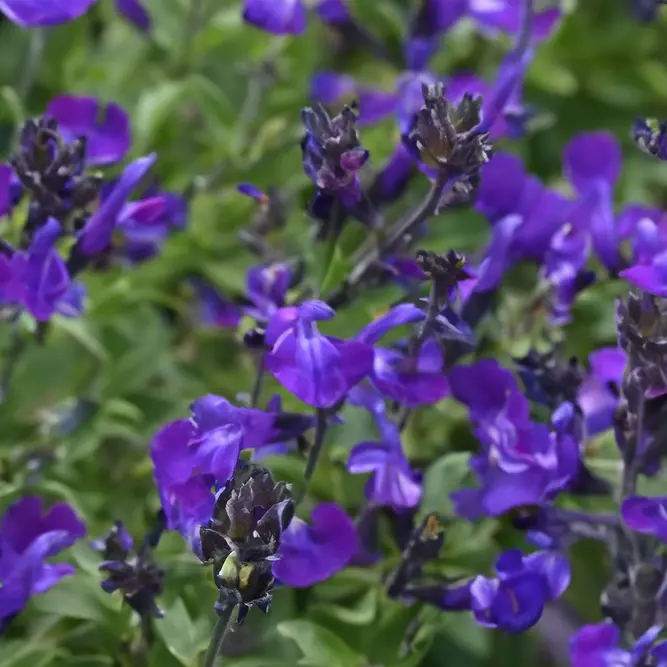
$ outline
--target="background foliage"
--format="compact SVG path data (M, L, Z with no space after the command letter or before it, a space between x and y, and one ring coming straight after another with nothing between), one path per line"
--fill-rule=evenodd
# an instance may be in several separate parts
M277 38L241 24L239 2L206 2L201 17L191 15L190 0L145 0L155 22L149 37L118 19L109 1L100 3L83 19L45 32L42 56L33 61L38 33L23 31L6 21L0 24L0 155L4 160L15 142L17 126L24 116L39 115L52 97L60 93L89 94L120 103L133 117L133 156L158 151L157 173L166 187L192 193L188 228L170 238L161 257L136 269L88 275L89 308L83 319L55 319L47 347L31 346L18 365L9 395L0 407L0 501L4 507L29 490L71 503L85 520L91 537L101 535L120 517L134 534L141 535L159 507L147 453L151 435L167 420L186 416L189 402L208 391L232 398L251 389L254 360L237 346L239 333L201 327L186 278L200 272L226 294L240 293L251 256L240 249L236 234L252 216L253 203L235 192L240 181L289 189L293 203L284 244L304 254L316 276L321 274L322 256L309 245L304 204L311 190L300 164L300 108L307 103L309 79L317 69L333 68L390 88L397 72L369 56L333 61L332 34L316 21L298 38ZM554 37L540 48L527 76L526 99L541 109L530 137L502 147L523 157L528 168L551 184L559 185L562 148L574 133L597 128L610 130L624 142L626 157L617 197L621 200L667 205L667 170L659 161L646 159L631 143L627 134L634 114L667 117L667 15L652 25L636 24L623 1L587 0L569 14ZM269 617L254 613L225 643L228 667L283 667L303 660L314 667L531 665L542 656L540 628L515 639L478 628L467 616L423 610L411 651L402 658L400 642L418 611L387 600L381 586L383 571L399 557L394 551L378 568L349 569L311 591L279 590ZM128 609L100 590L97 557L83 541L70 550L79 573L32 602L0 644L0 665L7 667L130 665L137 629ZM164 619L156 623L157 641L149 659L152 667L195 666L210 637L216 591L209 576L176 535L168 535L157 555L168 571ZM448 400L412 421L404 439L411 462L428 468L424 508L452 515L447 493L460 485L467 473L467 453L474 445L463 409ZM330 461L320 463L311 494L320 501L334 500L352 513L360 507L364 481L344 474L345 453L372 428L361 412L347 411L347 428L330 431ZM495 553L520 539L501 524L459 524L449 532L442 567L449 575L488 570ZM568 350L584 357L594 348L614 342L613 297L623 286L610 283L585 293L566 332ZM507 43L485 41L465 22L449 34L431 69L440 74L469 69L492 78ZM525 307L530 276L517 275L509 282L503 308L482 330L485 346L501 359L526 349L531 331L514 331L515 314ZM566 599L580 620L598 620L597 600L608 575L601 551L586 545L574 549L574 578ZM475 212L456 210L433 220L427 248L478 251L488 239L488 224ZM352 8L368 27L398 52L409 0L355 0ZM389 288L358 302L335 319L335 332L346 336L390 304L397 294ZM392 120L362 131L374 165L381 165L398 138ZM346 258L362 237L360 227L347 231L326 281L336 281L346 270ZM598 473L615 476L615 447L604 441L590 461ZM304 461L290 457L269 462L279 478L299 480ZM399 209L418 199L428 184L419 177ZM8 349L10 327L0 328L0 349ZM24 81L34 66L34 82L26 97ZM284 395L287 408L299 408L297 399Z

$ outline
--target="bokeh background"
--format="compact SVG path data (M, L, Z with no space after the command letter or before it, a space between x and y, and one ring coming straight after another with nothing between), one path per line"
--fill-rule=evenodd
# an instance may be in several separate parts
M132 116L133 158L154 150L160 155L155 171L166 188L188 194L190 207L187 227L169 238L160 257L140 267L85 275L90 295L86 315L76 320L55 319L46 346L31 345L19 362L8 394L0 409L0 503L4 506L29 491L70 502L87 522L90 538L102 535L117 518L141 536L159 508L148 451L152 434L166 421L185 416L191 400L208 392L233 397L251 391L254 359L238 346L243 332L205 325L189 279L202 276L230 298L243 292L246 269L254 260L237 239L256 211L254 202L237 194L236 184L249 180L263 189L276 185L289 196L289 224L276 241L287 254L304 256L311 276L321 273L324 249L312 244L312 224L304 211L313 189L301 168L300 109L309 102L309 79L322 68L343 72L390 90L400 69L401 44L411 3L407 0L350 0L354 16L391 49L396 66L361 51L341 54L334 34L314 18L302 37L276 37L242 24L239 2L207 0L193 13L190 0L145 0L155 25L147 36L117 17L110 2L101 1L80 21L41 32L23 31L4 19L0 23L0 159L12 153L22 119L41 114L51 98L60 93L91 95L121 104ZM557 665L567 658L567 636L580 622L599 620L598 599L610 573L602 550L585 543L573 549L574 579L566 596L530 634L513 637L480 628L467 616L405 606L386 600L381 579L400 556L386 535L386 560L376 568L350 568L311 591L279 590L269 617L256 613L225 644L228 667L288 667L303 659L314 667L446 667ZM540 110L525 139L501 142L502 149L522 156L528 169L555 187L565 187L561 174L561 150L575 133L596 129L611 130L624 145L625 161L616 201L667 205L667 166L640 153L628 137L634 115L667 117L667 10L656 23L638 24L625 0L566 2L567 15L555 35L540 47L528 73L525 97ZM11 667L132 665L130 646L138 628L128 609L100 590L96 554L82 541L69 552L80 572L32 602L0 643L0 666ZM209 642L216 591L209 576L176 535L168 535L157 554L169 575L149 665L156 667L194 666ZM448 400L416 414L405 434L404 445L413 464L427 468L424 508L453 516L447 493L466 481L468 452L475 448L463 408ZM354 514L363 502L363 480L345 473L347 450L373 428L363 413L345 411L346 427L331 430L328 442L329 460L319 467L312 489L313 500L334 500ZM498 549L523 543L507 524L490 522L452 524L438 571L451 576L488 571ZM535 273L518 272L509 279L500 309L480 330L485 347L502 360L526 351L537 335L523 318ZM614 343L613 299L624 287L614 281L587 291L578 302L573 323L562 332L567 351L585 358L597 346ZM430 68L438 75L470 70L491 80L510 40L487 40L464 21L448 34ZM456 210L433 219L425 248L478 252L489 239L488 223L475 212ZM348 336L398 297L396 288L376 290L339 314L329 331ZM369 172L383 164L399 139L393 119L362 130L362 140L373 156ZM349 255L364 236L360 227L349 225L325 280L332 286L345 275ZM594 471L614 479L618 467L613 444L603 437L589 458ZM305 463L296 455L269 460L277 477L299 481ZM421 197L429 183L419 175L395 209L399 213ZM10 347L10 326L1 326L0 350ZM411 652L400 655L406 633L413 635ZM302 409L295 397L284 396L287 408ZM269 380L263 398L280 389Z

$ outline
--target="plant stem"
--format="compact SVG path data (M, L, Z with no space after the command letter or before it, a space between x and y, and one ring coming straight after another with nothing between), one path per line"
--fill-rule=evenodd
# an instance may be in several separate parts
M181 57L181 68L184 73L188 73L191 68L194 48L194 42L203 22L206 0L190 0L190 5L187 17L186 26L183 41L183 49Z
M4 402L5 398L10 386L14 373L17 364L27 349L27 339L21 330L20 315L20 310L11 318L11 335L9 347L6 351L4 361L0 375L0 404Z
M35 28L30 34L27 56L22 69L20 81L17 86L17 94L22 103L25 101L34 83L45 46L46 38L46 33L44 28Z
M436 212L444 192L453 186L456 181L456 177L451 177L447 169L441 169L432 184L431 189L420 205L406 216L397 221L395 225L389 231L383 243L378 247L373 244L367 244L361 247L357 257L353 257L352 262L354 266L349 278L337 293L327 300L329 303L338 301L341 297L341 293L345 294L353 290L366 276L376 262L393 251L398 244L418 226Z
M230 625L232 616L234 609L234 605L229 605L222 610L219 614L215 625L213 631L204 661L203 667L214 667L217 657L220 653L225 636Z
M304 475L304 485L297 499L297 505L301 503L308 491L312 477L323 449L324 442L328 426L327 418L329 417L326 409L318 408L316 412L316 420L315 435L313 443L310 449Z
M264 364L265 352L262 352L258 357L256 362L257 364L256 372L251 393L250 404L250 408L256 408L258 404L263 382L264 374Z

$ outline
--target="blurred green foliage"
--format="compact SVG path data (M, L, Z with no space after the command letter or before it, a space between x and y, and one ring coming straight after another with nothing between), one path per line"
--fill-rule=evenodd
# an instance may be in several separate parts
M241 180L288 189L293 203L283 245L288 253L306 255L312 275L321 275L321 252L310 247L304 204L310 191L299 160L300 108L307 103L309 79L320 68L336 68L390 89L399 70L366 55L333 60L334 36L315 20L299 38L278 38L241 24L239 2L205 2L203 21L192 26L190 0L145 0L156 24L148 38L117 18L110 2L102 1L84 19L48 31L28 96L21 100L35 34L0 23L0 156L10 153L22 117L39 114L57 93L89 94L120 103L133 117L133 156L158 151L157 173L167 188L193 191L189 227L169 240L161 257L139 268L86 276L90 306L82 320L55 319L46 346L32 345L18 364L7 400L0 407L0 495L4 506L27 491L70 502L87 522L90 537L101 535L119 518L139 537L159 507L147 452L152 434L167 420L185 416L191 400L208 392L232 397L251 389L254 361L239 350L237 334L198 326L185 277L200 271L226 294L240 293L251 256L240 248L236 234L252 216L253 204L234 191ZM610 130L623 142L626 154L617 200L667 205L667 168L634 149L627 134L634 114L667 117L667 10L655 25L637 25L622 2L588 0L571 9L557 34L540 48L527 76L526 99L541 109L533 133L521 142L503 142L502 148L522 155L529 169L553 185L561 185L561 150L574 133L600 128ZM387 558L377 568L350 568L311 591L279 590L269 617L254 613L225 643L228 667L290 667L296 663L322 667L415 667L531 665L539 659L537 631L520 638L499 637L476 626L468 617L406 607L385 599L381 578L399 556L386 535ZM0 666L9 667L133 665L137 664L137 626L128 609L100 590L96 556L83 542L70 551L79 573L32 602L0 644ZM167 536L157 556L168 572L164 619L155 623L156 642L146 659L151 667L194 666L201 658L211 630L216 592L210 577L175 534ZM427 470L424 508L453 515L447 494L468 479L466 461L474 445L462 408L446 400L431 411L420 411L407 430L404 443L411 460ZM353 513L363 500L363 480L344 473L345 453L372 429L367 417L352 408L344 410L345 426L329 432L329 459L320 465L312 489L313 500L334 500ZM477 525L457 523L450 528L440 570L450 576L488 571L497 550L518 540L506 524L483 522ZM613 283L594 288L577 304L575 321L564 331L569 351L585 357L593 348L614 342L613 299L624 287ZM465 22L448 35L431 69L440 75L469 69L491 78L509 43L484 40ZM510 282L496 315L482 325L483 352L504 360L528 346L530 331L513 332L535 276L530 272ZM477 251L488 241L488 225L475 213L454 210L432 220L427 248ZM608 571L598 550L584 547L575 551L573 583L567 596L585 620L597 619L597 601ZM352 10L398 55L408 9L408 0L355 0ZM396 290L375 291L338 316L328 330L349 335L396 299ZM398 139L392 120L363 131L363 144L372 150L372 169L380 167ZM69 436L61 437L54 429L57 415L77 399L88 401L88 415ZM595 470L616 479L614 443L604 442L590 460ZM294 456L270 461L276 475L299 484L304 461ZM351 225L335 253L342 268L363 234ZM427 184L420 178L391 217L419 199ZM0 328L0 350L9 347L10 325ZM410 627L417 627L409 650L403 651L402 640ZM330 265L325 287L335 284L341 273ZM43 461L36 474L25 465L30 459ZM292 396L284 396L288 408L302 408ZM263 398L279 389L269 380Z

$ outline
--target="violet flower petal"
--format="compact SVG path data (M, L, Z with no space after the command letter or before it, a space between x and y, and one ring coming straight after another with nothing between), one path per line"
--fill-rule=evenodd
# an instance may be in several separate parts
M121 161L129 150L131 144L130 119L126 112L114 102L104 105L95 97L78 97L70 95L61 95L51 100L45 111L45 115L58 120L58 131L66 142L71 142L81 137L86 137L86 159L89 165L104 165Z
M353 522L343 510L333 503L325 503L316 507L312 513L311 525L297 518L293 519L286 531L283 533L279 553L280 559L273 563L273 574L283 583L294 588L305 588L327 579L343 568L350 562L357 550L357 533Z

